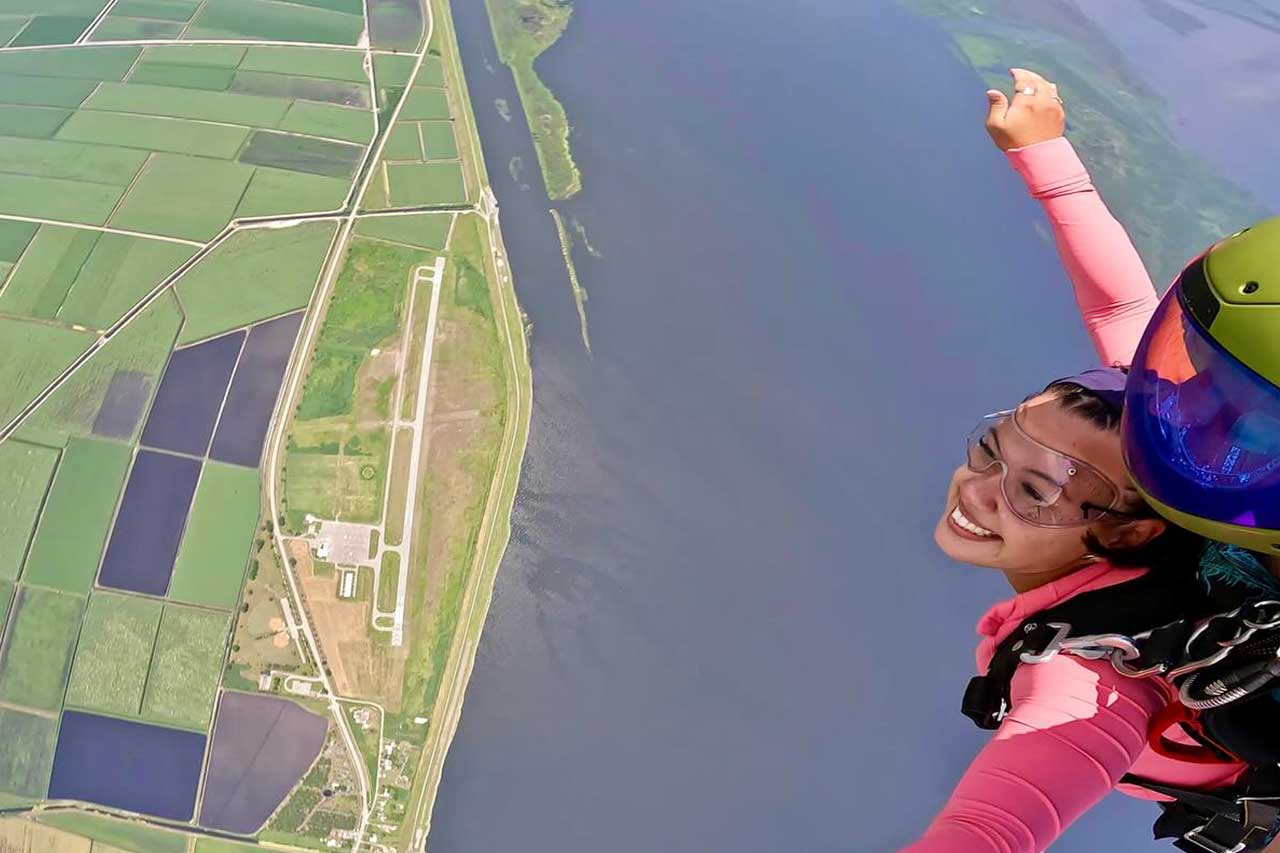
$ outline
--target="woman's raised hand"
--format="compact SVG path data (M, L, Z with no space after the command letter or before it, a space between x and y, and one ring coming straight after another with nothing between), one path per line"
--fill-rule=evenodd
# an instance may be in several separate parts
M986 129L995 143L1002 151L1029 146L1063 136L1065 124L1065 114L1062 101L1058 96L1057 86L1037 73L1014 67L1010 72L1014 82L1015 91L1011 102L1001 90L988 90L989 110L986 121Z

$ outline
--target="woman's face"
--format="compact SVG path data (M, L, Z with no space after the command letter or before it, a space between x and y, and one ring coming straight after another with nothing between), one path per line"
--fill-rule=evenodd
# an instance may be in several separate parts
M1088 526L1050 528L1034 526L1013 513L1003 495L1001 481L1004 468L994 464L979 473L962 464L951 479L944 511L935 529L935 541L948 556L958 561L1002 570L1017 589L1030 588L1039 580L1045 582L1083 565L1089 555L1083 538L1090 529L1109 546L1136 547L1160 532L1162 523L1149 520L1119 523L1112 517ZM1120 508L1140 503L1137 494L1129 484L1118 431L1108 431L1094 425L1081 416L1062 408L1055 395L1041 394L1018 407L1017 424L1033 440L1092 466L1120 490ZM960 519L983 530L975 533L956 521L957 509Z

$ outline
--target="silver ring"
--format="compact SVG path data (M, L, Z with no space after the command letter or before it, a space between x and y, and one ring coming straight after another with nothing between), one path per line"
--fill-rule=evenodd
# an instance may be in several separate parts
M1017 90L1015 94L1034 96L1036 93L1036 89L1033 87L1025 87Z

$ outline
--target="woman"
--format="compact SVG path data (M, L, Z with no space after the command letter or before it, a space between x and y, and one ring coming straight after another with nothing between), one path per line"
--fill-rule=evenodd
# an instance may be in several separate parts
M998 645L1029 616L1086 592L1135 579L1149 570L1133 557L1167 536L1164 523L1147 511L1129 481L1121 451L1119 428L1122 380L1104 370L1050 385L1007 416L986 419L970 440L967 462L955 471L935 534L938 545L953 559L1002 571L1017 594L990 609L979 622L978 670L984 673ZM1009 710L921 840L906 849L915 853L1017 853L1044 850L1077 817L1117 786L1137 796L1157 798L1147 790L1118 784L1127 773L1165 784L1209 789L1230 784L1246 769L1239 762L1191 763L1157 754L1146 745L1151 719L1175 698L1164 680L1123 678L1109 663L1059 654L1040 664L1019 664L1011 683ZM1055 86L1029 70L1012 70L1016 92L1011 103L1000 91L989 91L988 131L1045 209L1091 338L1104 365L1128 365L1158 299L1126 232L1108 212L1063 133L1065 115ZM1275 582L1253 562L1230 577L1265 584Z

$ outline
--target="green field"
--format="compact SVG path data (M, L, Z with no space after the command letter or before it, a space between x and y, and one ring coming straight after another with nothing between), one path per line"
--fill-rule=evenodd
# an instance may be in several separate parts
M174 64L216 66L230 68L236 68L246 55L247 47L232 45L189 45L153 45L144 48L143 60Z
M67 811L43 812L40 817L40 823L95 840L95 853L101 846L98 842L132 853L187 853L188 837L179 833L150 828L136 821L126 821Z
M118 333L90 360L48 398L23 424L19 431L19 437L60 445L71 435L89 434L114 377L137 374L149 387L148 397L153 393L181 322L181 314L172 293L164 293L132 322ZM0 354L5 350L4 320L0 318ZM5 363L0 359L0 379L4 372ZM136 437L139 421L130 437Z
M447 240L454 214L448 213L424 213L415 215L370 216L361 217L357 222L355 229L356 234L429 249L443 249Z
M139 711L162 609L160 602L137 596L98 592L91 596L86 612L66 698L67 705L115 715L136 716Z
M0 638L2 638L15 591L14 582L7 581L0 581Z
M252 175L252 168L241 164L175 154L160 153L153 156L112 218L113 227L169 236L206 240L216 235L230 220Z
M237 159L244 163L303 172L324 176L351 179L363 153L363 149L354 145L327 140L268 131L256 131Z
M352 4L350 13L263 0L207 0L195 18L185 37L196 39L240 38L263 40L354 45L365 27L360 8Z
M0 792L39 799L45 796L52 766L57 728L57 719L33 715L0 706L0 743L5 745L0 751Z
M17 414L72 362L93 343L94 335L90 332L80 332L55 326L40 324L14 318L0 317L0 386L7 390L0 398L0 423L6 423Z
M194 253L194 247L95 231L45 225L41 228L14 270L0 298L0 310L46 319L54 319L101 328L108 327L150 290Z
M398 160L420 161L424 159L420 134L417 125L410 123L397 123L392 129L382 152L384 159L391 161Z
M413 69L415 60L412 56L396 55L383 55L374 56L374 68L376 81L380 89L391 87L403 87L408 81Z
M258 167L236 211L237 218L296 213L335 211L342 207L351 186L351 181L298 172Z
M568 0L485 0L500 60L512 70L543 175L548 195L552 200L562 200L574 196L581 188L581 177L571 151L569 122L562 105L533 68L536 58L558 40L568 24L573 8Z
M103 83L85 102L84 109L175 117L261 127L274 127L284 116L289 107L288 100L227 92L216 92L143 84Z
M41 15L33 18L27 26L10 42L10 46L28 46L70 44L75 42L83 31L92 23L92 17L51 15Z
M189 318L179 341L184 344L305 306L309 300L336 228L333 223L319 222L282 229L241 230L237 232L180 280L175 287Z
M460 162L453 161L436 162L407 164L401 163L387 164L386 169L390 187L390 201L392 206L406 206L436 204L460 204L468 200Z
M223 665L231 616L221 613L172 605L165 605L142 705L142 717L151 721L200 730L206 729L213 710L217 688Z
M0 213L37 218L96 225L104 225L123 193L124 187L104 184L92 184L62 179L0 173ZM3 108L0 106L0 125L4 121ZM7 132L1 126L0 134Z
M69 110L41 106L0 104L0 135L18 136L36 139L45 139L53 135L70 114Z
M437 122L422 122L422 132L426 147L426 159L456 159L459 155L452 122Z
M181 21L188 21L200 5L199 0L119 0L111 9L111 14L132 17Z
M57 131L56 138L166 152L188 154L226 159L234 157L250 133L250 128L202 123L194 121L147 116L87 111L77 111Z
M394 610L397 600L397 590L400 568L400 555L392 550L384 553L379 574L377 594L377 606L384 611Z
M0 443L0 579L16 580L22 566L37 518L45 498L58 456L55 450L10 440Z
M212 838L202 837L196 839L195 849L194 853L252 853L256 851L260 852L264 849L260 846L243 844Z
M97 80L70 79L13 74L0 76L0 103L19 105L39 105L55 107L77 107L97 85Z
M115 41L141 39L151 39L174 38L180 34L185 25L180 22L134 18L112 15L108 15L93 32L90 41Z
M21 256L33 238L40 226L34 223L11 220L0 220L0 262L16 262Z
M146 158L145 153L125 148L115 148L62 140L9 137L0 137L0 171L28 175L125 186L134 178Z
M398 118L404 121L412 121L428 119L446 120L452 117L447 92L443 89L415 87L409 94Z
M231 609L237 603L254 534L260 514L259 474L258 470L206 461L175 565L169 595L171 599Z
M46 586L77 594L86 594L92 586L131 458L130 448L126 445L89 439L74 438L69 441L57 470L50 493L26 562L23 578L26 583Z
M0 658L0 699L18 705L54 711L61 707L84 604L82 597L42 589L25 587L19 589L14 613Z
M306 76L365 84L368 79L363 70L363 55L359 52L303 47L251 46L238 66L242 70Z
M277 127L282 130L364 144L371 140L373 132L373 121L371 113L367 110L305 101L295 101Z
M143 83L215 91L225 91L230 87L234 74L233 69L215 66L189 65L153 62L139 62L128 79L131 84Z
M39 76L118 81L123 79L139 55L139 48L130 46L104 46L96 47L55 48L47 50L0 53L0 77L12 74L25 74Z

